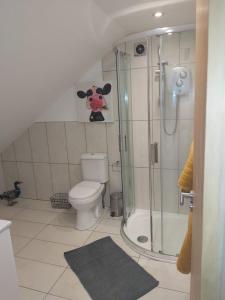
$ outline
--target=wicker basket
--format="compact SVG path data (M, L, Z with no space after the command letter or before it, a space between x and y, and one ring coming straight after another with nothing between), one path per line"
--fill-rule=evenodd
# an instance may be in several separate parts
M54 208L63 209L68 209L72 207L68 200L68 193L58 193L54 194L54 195L50 197L51 202L51 206Z

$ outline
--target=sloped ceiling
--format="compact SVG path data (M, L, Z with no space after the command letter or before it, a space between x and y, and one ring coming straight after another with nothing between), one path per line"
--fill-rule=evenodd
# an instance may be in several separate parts
M147 21L150 16L149 12L172 1L174 5L185 3L189 6L188 14L190 19L185 16L184 24L193 19L194 11L191 7L192 0L142 1L128 0L26 0L0 0L0 152L24 131L38 117L40 113L69 88L98 60L111 48L113 43L126 35L140 30L144 30L156 25ZM175 13L170 14L176 24Z

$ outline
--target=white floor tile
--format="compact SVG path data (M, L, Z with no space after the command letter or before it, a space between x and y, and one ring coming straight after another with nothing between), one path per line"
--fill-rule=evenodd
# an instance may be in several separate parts
M29 222L16 220L12 220L12 225L10 229L12 235L16 235L25 237L32 238L36 235L46 226L45 224Z
M20 251L17 253L17 257L20 257L38 261L55 265L67 267L67 263L64 257L64 252L71 250L72 250L76 247L72 246L55 243L38 240L32 240L29 244Z
M58 213L56 217L50 221L50 224L55 225L71 227L75 228L73 227L75 227L76 217L75 212L74 214L70 213L72 214L64 213Z
M46 295L45 293L40 292L25 288L21 287L20 288L20 300L44 300Z
M120 234L121 221L119 220L106 219L102 219L100 223L97 226L95 230L96 231L100 232L116 234Z
M161 262L152 260L148 260L143 258L140 258L139 263L142 267L159 281L159 287L165 288L178 291L189 293L190 291L190 276L188 275L184 275L178 272L176 268L176 264L170 263Z
M19 280L19 284L24 287L30 288L39 291L44 292L48 292L53 285L62 273L64 272L65 268L42 263L34 261L24 259L20 258L16 258L16 262L17 272Z
M52 212L48 211L41 210L25 209L20 213L15 216L16 221L17 220L23 220L33 222L37 222L47 224L57 216L57 213Z
M69 244L67 245L81 246L88 238L91 233L91 231L80 231L73 229L75 228L56 226L52 225L48 225L40 232L36 238L41 240L50 241L58 243Z
M122 220L123 217L122 216L118 217L111 217L110 212L110 208L106 207L104 210L103 214L103 218L107 219L116 220Z
M20 198L19 197L17 206L22 208L31 209L45 210L55 212L73 213L74 213L74 211L71 207L71 209L60 209L52 208L50 200L46 201L47 200L37 200Z
M180 292L174 291L169 290L160 288L156 288L154 289L142 297L138 299L143 300L189 300L190 298L188 294Z
M5 219L10 220L15 216L20 213L25 209L14 206L11 206L1 205L0 208L0 219Z
M77 277L73 271L68 268L58 281L57 281L55 285L50 292L50 294L56 295L62 297L73 300L89 300L91 299L87 292L82 285Z
M21 250L24 246L28 244L28 243L31 239L29 238L18 236L11 235L11 237L13 249L14 254L18 254L16 253Z
M51 295L47 295L45 299L46 300L65 300L65 298L63 298L56 296Z
M110 234L98 232L93 232L90 236L85 244L88 244L97 240L105 237L110 236L116 244L120 247L129 255L133 257L139 257L139 254L134 251L129 247L126 244L123 240L121 236L113 234Z

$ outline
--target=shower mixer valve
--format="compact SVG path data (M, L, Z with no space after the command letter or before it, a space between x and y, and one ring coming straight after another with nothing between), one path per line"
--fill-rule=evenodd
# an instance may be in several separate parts
M190 93L191 89L191 74L190 70L185 67L174 67L171 72L171 87L173 94L180 96Z

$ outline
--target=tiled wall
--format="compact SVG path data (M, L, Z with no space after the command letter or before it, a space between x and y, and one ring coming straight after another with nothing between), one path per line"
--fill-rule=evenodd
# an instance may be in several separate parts
M112 170L112 163L119 159L119 152L116 133L115 133L118 126L118 122L107 124L85 124L77 122L49 122L45 123L35 123L17 140L7 149L2 153L3 167L7 189L11 187L13 182L18 179L23 181L22 190L22 197L27 198L47 200L53 193L62 192L67 192L74 185L81 180L80 155L85 152L104 152L108 153L109 161L110 187L110 192L121 190L120 173Z
M115 122L106 124L86 124L75 122L46 122L36 123L30 128L2 154L3 166L6 188L10 188L14 180L19 179L23 181L22 190L22 196L28 198L48 200L51 193L67 191L81 179L80 164L80 154L84 152L107 152L109 159L110 191L121 191L120 173L113 170L112 164L119 159L118 134L118 119L116 89L116 65L115 56L112 51L102 59L103 80L112 80L114 91L114 112ZM160 164L155 164L152 173L152 185L150 190L149 183L148 134L147 64L147 56L133 57L133 42L129 42L119 46L131 55L131 78L132 100L132 113L131 120L133 128L134 169L135 183L135 204L137 208L149 209L151 189L154 196L154 209L160 209ZM178 196L177 179L186 157L192 138L193 110L194 102L194 87L192 93L180 101L178 128L174 137L170 138L164 135L162 176L163 182L163 194L167 196L164 200L164 210L171 212L188 212L187 208L180 208L178 202ZM195 37L192 31L167 36L165 43L165 59L169 61L169 66L181 64L186 66L192 70L194 76L195 56ZM160 143L159 132L160 125L159 102L159 83L155 71L158 67L157 49L158 45L158 38L153 38L149 40L150 46L149 58L150 78L150 92L151 128L152 142ZM168 127L173 122L172 117L167 122Z
M154 209L159 210L161 207L160 194L161 190L160 171L160 164L155 164L152 173L152 189L149 186L149 170L148 147L148 117L147 80L147 56L136 57L133 55L134 43L136 41L132 41L120 46L125 51L131 54L131 78L132 100L132 114L131 118L133 126L134 173L135 181L135 204L137 208L145 209L149 209L150 201L149 202L151 189L153 194L154 203ZM192 92L180 101L178 126L176 134L172 137L169 137L164 134L162 135L163 143L162 151L163 157L163 163L161 162L164 201L164 210L170 212L188 212L187 206L180 208L178 199L179 195L179 191L177 187L177 179L185 161L192 138L193 115L194 99L194 86ZM186 32L165 36L163 53L164 59L168 61L167 74L172 66L180 65L188 67L192 72L193 80L194 78L195 56L195 34L193 30ZM160 146L160 118L159 95L159 79L155 72L158 67L158 53L159 37L154 37L149 40L150 49L149 54L149 60L150 76L149 81L150 89L151 137L151 142L158 142ZM115 79L115 57L112 52L103 59L103 76L107 79ZM174 116L167 116L167 125L169 129L174 123Z

